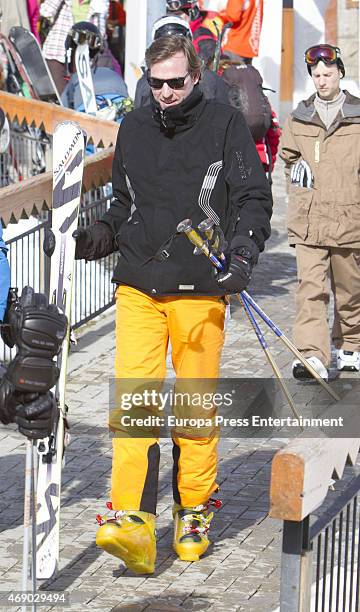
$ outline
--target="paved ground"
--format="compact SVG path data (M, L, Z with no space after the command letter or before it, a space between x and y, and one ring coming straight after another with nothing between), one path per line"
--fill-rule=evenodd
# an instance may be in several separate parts
M180 610L206 610L218 612L237 610L269 612L279 605L281 522L268 517L268 491L272 456L287 441L276 434L271 438L223 439L220 444L219 481L224 508L216 514L211 533L215 543L200 563L192 564L179 561L171 550L172 527L171 520L171 451L169 441L163 441L158 513L158 557L156 573L151 577L136 577L115 559L97 549L94 543L96 529L95 514L104 512L108 495L111 460L111 445L107 429L108 378L112 371L114 352L113 312L109 312L83 328L77 349L71 356L68 395L71 417L71 442L66 453L61 518L61 564L59 574L51 589L69 592L71 596L71 610L120 611L162 610L169 612ZM22 527L24 472L24 441L13 428L0 427L0 509L0 573L1 591L18 588L21 576ZM285 196L281 168L277 169L274 185L275 211L273 221L273 233L266 252L261 258L251 290L264 309L289 336L294 312L295 262L293 252L287 245L284 229ZM233 317L229 323L222 365L224 377L271 377L271 371L242 311L234 304ZM292 356L274 336L267 334L270 345L285 377L289 375ZM346 478L351 478L354 472L351 468Z

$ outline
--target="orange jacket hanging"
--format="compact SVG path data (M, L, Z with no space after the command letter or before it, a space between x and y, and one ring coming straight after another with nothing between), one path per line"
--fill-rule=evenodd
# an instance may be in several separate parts
M225 21L230 21L234 24L232 28L228 30L227 36L225 37L223 47L224 52L229 51L243 57L250 58L258 56L261 29L263 17L263 0L228 0L225 11L221 15Z

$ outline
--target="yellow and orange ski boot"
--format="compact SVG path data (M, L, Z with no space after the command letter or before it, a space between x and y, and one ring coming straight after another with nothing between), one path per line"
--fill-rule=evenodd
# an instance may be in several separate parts
M155 515L141 511L115 511L113 517L97 515L96 520L100 526L96 536L96 544L110 554L122 560L130 570L138 574L150 574L154 573L156 556L156 540ZM107 502L108 510L112 510L111 502Z
M191 508L185 508L175 503L173 504L174 531L173 548L181 560L194 562L198 560L206 551L211 543L208 537L208 533L211 521L213 517L213 512L209 513L208 509L211 504L220 509L222 501L210 499L207 503Z

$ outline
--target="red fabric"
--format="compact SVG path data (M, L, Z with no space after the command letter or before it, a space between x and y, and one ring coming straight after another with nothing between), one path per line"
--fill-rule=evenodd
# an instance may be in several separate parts
M272 169L274 168L279 144L281 133L281 129L280 129L277 116L274 110L272 110L272 121L271 125L264 138L260 141L256 141L256 146L261 162L263 165L265 172L269 171L270 167L270 162L269 153L270 151L272 162Z
M194 31L200 27L201 27L202 22L202 18L201 16L196 19L192 21L190 21L189 25L191 30L193 34L194 32Z
M30 26L31 31L37 39L40 44L40 38L38 30L39 12L39 5L37 0L27 0L27 9Z
M115 22L116 22L116 24L121 26L125 26L126 22L126 14L122 4L119 2L115 0L110 0L109 7L109 19Z
M199 43L206 40L211 40L216 42L216 38L212 32L207 28L203 24L203 20L201 16L194 20L189 23L193 36L193 44L195 49L198 54L202 57L201 51Z

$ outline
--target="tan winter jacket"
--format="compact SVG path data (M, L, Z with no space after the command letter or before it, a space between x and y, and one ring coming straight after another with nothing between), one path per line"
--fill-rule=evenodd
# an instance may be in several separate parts
M315 109L314 102L315 94L305 101L301 102L285 123L280 142L280 156L285 162L288 185L289 203L287 217L289 245L304 244L323 246L338 246L360 248L360 99L344 91L346 97L342 109L327 132ZM290 184L290 166L301 158L310 165L314 180L312 188L304 188Z

